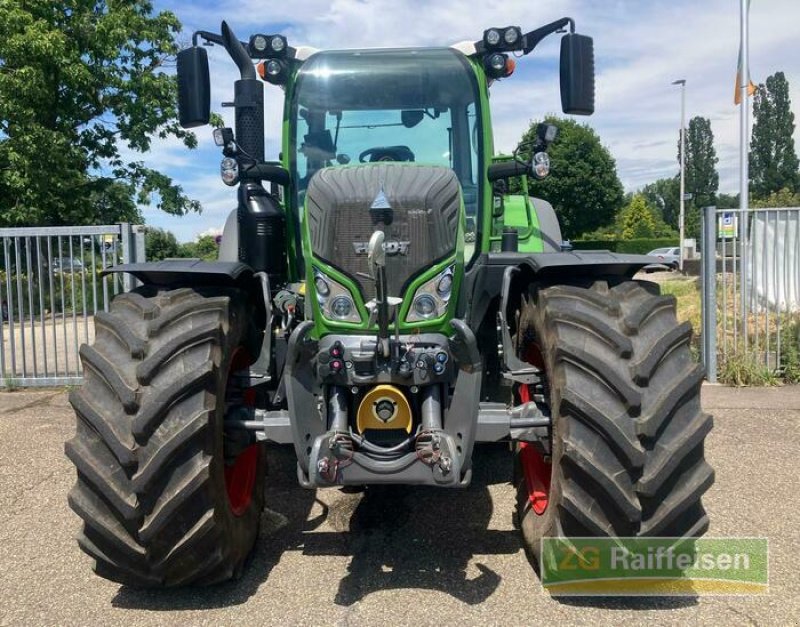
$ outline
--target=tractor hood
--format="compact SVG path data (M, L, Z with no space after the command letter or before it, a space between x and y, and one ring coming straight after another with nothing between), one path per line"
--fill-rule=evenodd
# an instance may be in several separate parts
M375 283L368 278L367 247L371 236L377 229L385 233L386 271L390 296L402 297L412 279L438 262L449 260L454 261L461 205L458 181L453 171L447 167L391 163L376 163L340 168L327 168L317 173L311 180L306 197L306 212L312 253L316 259L341 271L357 284L362 296L368 300L375 297Z

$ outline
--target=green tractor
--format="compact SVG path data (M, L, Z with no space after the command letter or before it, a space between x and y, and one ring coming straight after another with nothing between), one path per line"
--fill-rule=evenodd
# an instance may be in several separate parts
M241 71L234 90L235 128L213 129L222 152L221 179L238 190L238 206L226 220L218 261L177 260L115 266L140 282L95 317L96 340L80 349L86 382L69 397L77 415L77 433L65 446L79 477L68 502L85 523L77 541L103 577L134 586L163 587L220 582L239 575L256 540L264 497L267 445L293 445L298 482L306 488L400 484L461 488L470 484L476 442L509 442L523 545L536 561L542 536L700 536L709 524L700 497L713 481L713 471L704 459L704 441L713 421L699 406L703 370L690 356L691 327L676 321L674 298L632 277L651 257L568 250L551 204L528 195L526 178L547 176L547 149L558 129L545 124L521 156L495 157L489 108L489 86L513 73L514 59L530 53L547 35L562 32L560 66L562 109L571 115L594 112L593 40L575 33L573 20L565 18L526 33L517 27L487 29L479 41L438 48L318 51L290 45L285 36L257 34L242 43L223 21L220 34L200 30L178 57L179 112L186 129L209 123L210 85L206 45L222 45ZM264 81L285 94L281 161L264 161ZM508 195L510 178L518 176L522 194Z

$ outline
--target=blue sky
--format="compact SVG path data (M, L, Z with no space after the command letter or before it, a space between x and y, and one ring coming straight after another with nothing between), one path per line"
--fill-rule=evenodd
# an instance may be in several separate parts
M156 10L172 10L184 24L186 42L195 29L218 31L220 20L227 19L241 40L256 32L283 32L292 44L328 48L391 47L447 45L464 40L477 40L488 26L520 25L525 32L565 15L576 19L577 31L594 37L597 72L597 102L594 116L580 119L594 127L616 160L619 175L627 190L633 190L655 179L677 173L676 150L680 113L679 90L670 83L677 78L687 79L687 119L697 114L711 119L719 161L720 191L734 193L738 190L738 108L732 102L739 38L739 0L491 0L296 0L290 3L255 0L154 0ZM211 128L199 128L199 149L190 152L175 140L155 141L144 162L173 176L190 196L203 202L203 213L177 218L150 207L142 208L147 223L172 230L181 241L189 241L201 233L220 228L235 203L235 189L224 187L218 176L220 153L211 140ZM510 151L531 120L550 112L560 113L557 64L558 36L545 40L532 54L519 61L514 76L491 87L496 150ZM790 83L793 108L800 117L800 2L796 0L753 0L751 9L750 76L757 83L776 71L784 70ZM219 102L231 99L236 70L222 48L210 48L212 79L212 107L219 111ZM278 156L282 94L276 87L265 86L267 158ZM231 109L221 109L224 118L233 126Z

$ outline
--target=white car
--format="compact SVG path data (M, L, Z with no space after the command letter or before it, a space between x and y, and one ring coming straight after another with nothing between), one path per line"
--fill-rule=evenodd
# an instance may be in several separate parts
M649 252L647 256L657 257L660 262L647 265L642 269L646 272L652 272L666 269L675 270L679 267L679 263L680 251L679 247L668 247L655 249Z

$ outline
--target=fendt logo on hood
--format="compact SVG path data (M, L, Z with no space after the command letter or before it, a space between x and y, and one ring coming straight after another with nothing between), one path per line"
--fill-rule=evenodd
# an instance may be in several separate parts
M387 256L407 255L410 245L410 241L405 241L391 240L383 242L383 248ZM357 256L368 255L368 242L353 242L354 251Z

